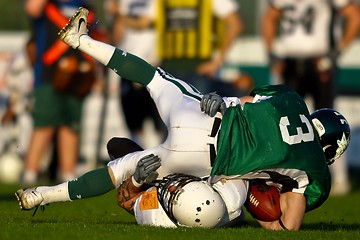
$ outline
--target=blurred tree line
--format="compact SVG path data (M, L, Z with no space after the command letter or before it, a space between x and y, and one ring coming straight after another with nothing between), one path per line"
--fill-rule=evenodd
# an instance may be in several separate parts
M29 24L28 20L24 12L23 7L24 1L22 0L1 0L0 3L0 31L28 30Z

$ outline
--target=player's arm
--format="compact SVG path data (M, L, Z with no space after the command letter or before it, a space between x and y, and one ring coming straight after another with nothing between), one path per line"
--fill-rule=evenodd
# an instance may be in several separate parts
M243 107L245 103L252 103L254 98L253 96L244 96L240 98L240 102Z
M224 40L221 46L220 47L219 51L214 60L214 61L218 63L218 67L220 67L223 63L226 55L228 51L232 45L241 33L243 30L243 23L238 13L236 12L232 12L232 13L225 17L224 20L226 25L225 29L226 29Z
M201 100L200 103L200 107L201 111L205 113L211 117L215 116L217 112L219 112L223 115L225 114L226 110L228 107L232 107L241 104L243 107L245 103L254 101L252 96L245 96L240 98L236 97L223 97L223 98L215 92L212 93L209 93L204 95Z
M265 11L262 20L262 35L266 50L269 52L267 53L272 53L273 49L273 43L277 33L277 24L281 17L281 11L270 5L269 5Z
M306 206L306 199L304 195L299 193L289 192L280 194L280 206L282 214L279 220L271 222L266 222L257 220L261 226L267 229L274 230L299 230L301 226L305 214Z
M136 200L143 192L141 187L139 187L135 186L132 180L132 177L129 177L127 180L122 183L118 189L117 196L118 205L123 208L128 212L132 214L133 214L133 208Z
M353 40L354 40L358 33L360 24L360 16L359 11L360 13L359 7L353 2L351 2L351 3L342 8L340 11L341 16L345 19L345 26L343 36L339 43L338 50L341 51L347 48Z
M282 13L280 9L278 9L271 5L269 5L264 14L262 20L262 36L264 43L268 56L268 63L271 69L271 73L275 75L278 75L282 73L283 69L283 64L280 57L275 54L274 51L274 43L276 36L278 28L278 22L282 16Z
M122 19L119 13L117 13L114 15L114 19L112 29L112 39L111 39L113 43L117 45L118 44L121 42L124 34L124 25L122 21Z
M136 200L142 193L142 186L144 183L148 184L152 182L157 178L158 174L156 170L161 166L160 159L159 157L153 154L142 157L137 164L134 174L122 183L119 187L117 197L118 205L128 211L128 212L133 214L133 208Z
M242 21L237 11L235 11L227 15L224 19L225 25L225 33L224 40L219 49L211 61L203 63L198 67L197 71L199 74L203 74L207 75L211 77L215 77L217 71L224 61L225 57L227 53L230 48L242 31L243 27Z

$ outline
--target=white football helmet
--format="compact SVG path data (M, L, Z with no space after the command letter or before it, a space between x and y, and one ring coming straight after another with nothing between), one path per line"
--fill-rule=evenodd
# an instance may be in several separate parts
M227 212L225 204L220 195L206 182L197 177L181 174L172 174L164 178L165 179L159 187L159 200L172 221L179 226L212 228L217 226L226 215Z

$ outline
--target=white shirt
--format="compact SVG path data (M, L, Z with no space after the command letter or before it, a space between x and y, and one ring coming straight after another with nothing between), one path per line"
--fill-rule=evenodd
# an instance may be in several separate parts
M271 2L272 6L282 11L281 25L282 29L282 33L280 39L280 44L281 48L279 54L280 55L291 57L311 57L325 54L329 51L330 37L330 33L334 31L330 26L332 18L331 11L331 6L339 9L349 4L350 0L303 0L299 1L295 0L273 0Z
M213 9L214 15L220 18L223 18L234 12L238 10L238 5L236 1L232 0L212 0L213 2L212 7L213 5Z
M151 64L155 66L159 65L159 59L156 52L156 31L154 27L150 27L146 29L139 30L135 29L125 26L125 30L119 48L127 51L142 58ZM124 16L141 17L147 17L155 21L156 13L156 0L119 0L119 11L120 15Z

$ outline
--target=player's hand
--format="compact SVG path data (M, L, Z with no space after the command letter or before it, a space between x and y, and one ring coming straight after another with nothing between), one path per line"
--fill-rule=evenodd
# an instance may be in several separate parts
M153 154L152 154L142 157L137 164L133 178L134 182L133 180L134 185L140 186L145 183L149 184L153 181L158 177L158 173L155 171L161 166L161 162L159 157Z
M205 112L207 114L211 117L214 117L217 112L220 112L223 116L225 113L226 109L226 105L224 101L220 95L216 94L216 92L212 92L212 93L205 94L202 98L200 104L201 111Z
M321 57L315 60L316 65L319 72L321 73L329 71L331 71L336 63L339 56L340 56L340 52L337 50L332 50L328 52L328 53Z

